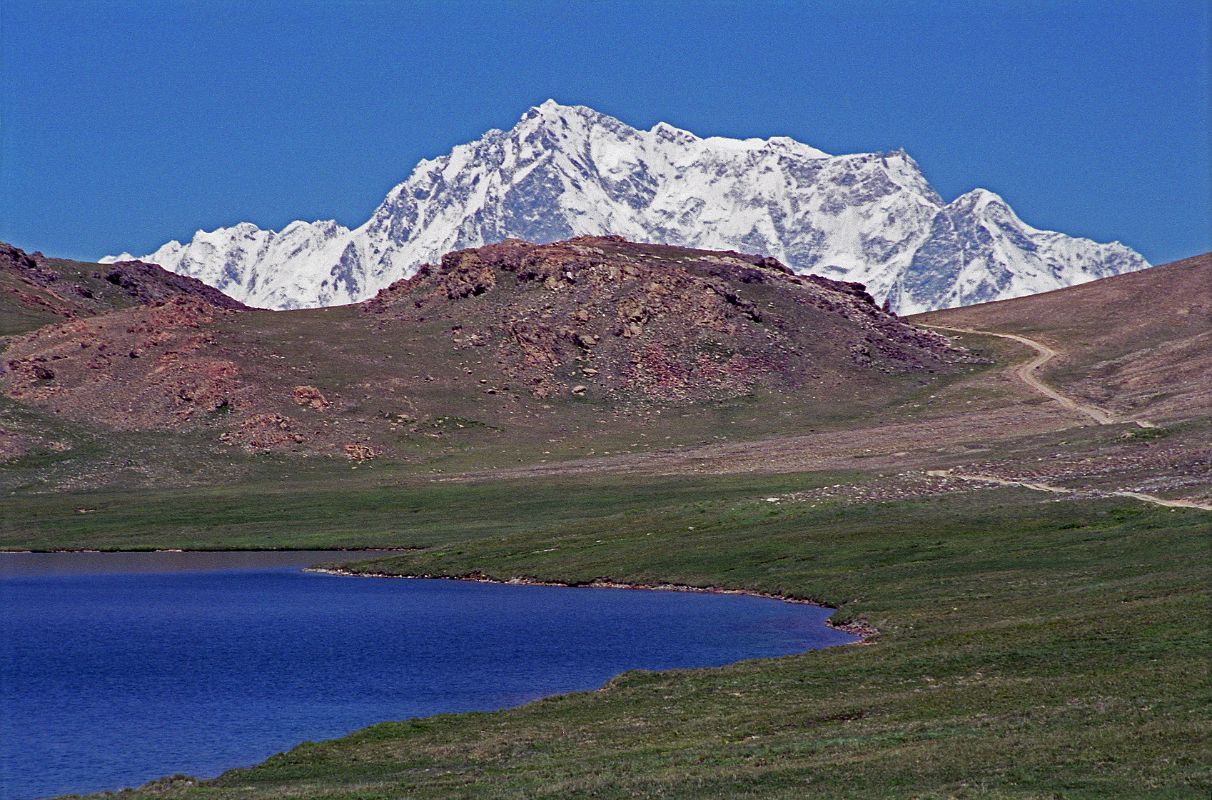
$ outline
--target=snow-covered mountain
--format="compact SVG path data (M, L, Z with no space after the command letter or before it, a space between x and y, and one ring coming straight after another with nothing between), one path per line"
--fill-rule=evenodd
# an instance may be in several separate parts
M173 240L142 259L199 279L250 305L274 308L321 306L359 301L449 251L514 237L543 243L586 234L616 234L634 240L772 255L797 270L865 283L872 294L902 314L1042 292L1149 266L1139 254L1119 243L1104 244L1029 227L997 195L979 188L947 203L928 184L916 163L903 151L834 156L788 138L753 139L701 138L662 122L644 132L587 107L562 105L550 100L526 112L510 131L493 130L439 158L419 162L408 179L392 190L366 223L352 230L332 221L294 222L277 232L248 223L197 233L187 245ZM126 253L103 261L130 259Z

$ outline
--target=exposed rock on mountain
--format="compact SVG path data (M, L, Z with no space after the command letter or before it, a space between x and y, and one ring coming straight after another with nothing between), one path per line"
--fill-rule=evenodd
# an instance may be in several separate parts
M757 387L799 392L814 381L817 361L850 361L851 367L893 372L934 369L956 357L936 335L908 326L879 309L861 285L796 274L773 258L630 243L616 237L585 237L546 246L515 240L445 255L437 267L423 266L414 277L397 282L364 305L369 314L416 322L437 317L450 323L456 345L495 349L507 375L541 398L568 392L570 382L581 380L580 392L671 401L747 394Z
M940 335L911 326L880 309L860 285L795 274L773 258L626 242L614 237L587 237L543 246L515 240L449 254L356 307L284 312L235 311L190 296L45 327L11 341L0 385L9 397L62 415L122 430L199 431L249 451L288 449L341 455L355 461L409 452L427 442L462 435L529 437L551 442L578 430L624 425L636 436L668 429L660 414L673 409L749 409L739 420L749 425L786 424L791 419L838 418L906 396L971 358Z
M140 306L45 327L12 341L5 351L5 364L0 379L10 397L121 430L170 429L200 413L225 412L242 388L234 360L216 355L216 337L210 329L217 317L238 313L194 297L181 296L152 306Z
M103 265L47 258L38 253L31 255L8 244L0 243L0 310L5 318L0 335L31 329L54 320L86 317L134 305L151 305L188 296L219 308L245 308L242 304L194 278L172 273L154 264L128 261Z
M449 251L515 238L546 243L579 235L619 234L631 240L770 254L799 272L864 283L877 300L902 313L1001 299L1054 289L1149 266L1141 256L1119 243L1104 244L1036 229L1022 222L996 194L977 188L947 204L928 184L914 161L904 151L834 156L788 138L754 139L701 138L663 122L644 132L591 109L548 102L529 110L510 131L493 130L444 156L418 164L409 178L392 190L366 223L352 230L332 221L294 222L277 232L246 223L196 234L190 243L169 242L144 259L202 280L250 304L273 308L324 306L359 301Z

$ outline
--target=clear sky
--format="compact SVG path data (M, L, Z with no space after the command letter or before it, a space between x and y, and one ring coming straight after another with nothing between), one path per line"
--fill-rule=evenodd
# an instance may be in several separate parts
M418 159L439 155L493 127L508 128L529 107L547 98L588 105L645 129L661 119L701 135L756 136L787 135L833 153L906 148L946 200L978 185L1001 193L1029 224L1102 240L1121 239L1156 263L1212 250L1209 97L1209 5L1208 0L1116 2L708 2L240 2L0 0L0 238L31 250L86 259L124 250L146 253L165 241L245 219L275 229L298 217L361 224L391 186L405 178Z

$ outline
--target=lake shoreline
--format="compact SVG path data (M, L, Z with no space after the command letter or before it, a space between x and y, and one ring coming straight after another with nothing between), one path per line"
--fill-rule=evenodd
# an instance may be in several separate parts
M20 575L10 586L15 616L0 625L0 639L20 642L19 649L47 657L45 662L0 666L0 676L18 688L14 714L37 733L42 730L44 691L58 692L56 727L75 731L71 741L89 743L100 739L93 721L111 713L118 729L127 704L52 678L65 642L72 643L74 662L123 692L146 681L175 683L177 693L138 711L168 727L144 730L122 749L135 754L125 763L97 770L88 745L61 763L44 758L43 738L0 745L0 759L20 764L13 797L32 797L203 784L226 774L272 762L274 754L292 752L307 743L334 741L381 724L517 708L563 696L601 692L623 673L714 669L743 661L778 658L854 642L857 637L828 624L829 608L797 599L796 604L743 602L746 591L719 590L713 610L701 611L711 598L682 602L669 595L557 592L571 586L548 581L549 591L511 591L509 586L539 581L444 580L383 581L377 586L322 577L351 552L305 550L291 558L260 550L260 561L284 562L282 568L237 575L230 565L247 561L251 551L188 551L164 550L14 555L6 561L31 564L41 572ZM259 704L248 732L199 746L189 732L213 704L212 695L235 698L239 709L222 712L243 721L247 703ZM62 564L80 562L90 569L111 557L141 561L146 591L122 572L69 572ZM257 682L266 669L294 691L263 702ZM182 561L219 566L190 577L186 592L171 591ZM461 663L469 679L449 680L452 663ZM189 658L191 679L180 681L177 669ZM210 640L205 653L196 649L194 631ZM174 568L171 572L146 571L153 560ZM409 663L409 680L393 681L403 663ZM172 612L172 634L164 635L164 612ZM338 709L316 717L309 704ZM78 611L87 600L93 612L83 621ZM529 635L508 634L517 621ZM110 635L115 618L125 636ZM250 659L230 659L232 652L250 653ZM422 620L423 624L401 626L401 620ZM110 646L118 637L130 646ZM315 656L299 662L301 650Z
M579 583L515 576L508 579L500 579L479 573L461 575L376 573L355 571L337 567L316 567L303 567L306 572L352 577L448 580L513 585L546 586L568 588L604 588L737 595L776 600L789 603L803 604L837 611L838 607L822 601L750 589L713 586L704 587L672 583L646 584L599 580ZM0 550L0 555L13 554L185 553L333 553L401 553L414 552L425 548L410 546L394 547L342 548L189 548L112 549L70 548L39 550ZM829 618L825 624L830 628L858 636L859 640L851 644L872 645L880 632L876 627L862 620L838 623Z
M748 596L816 607L837 611L838 607L824 602L749 589L712 586L704 587L673 583L647 584L619 582L600 579L577 583L516 576L504 580L479 573L461 575L421 574L401 574L378 572L361 572L338 567L316 567L303 568L307 572L347 577L402 579L444 580L509 585L544 586L564 588L618 589L658 591ZM860 637L852 645L872 645L879 633L877 628L864 621L857 620L840 624L827 618L824 624L828 627Z

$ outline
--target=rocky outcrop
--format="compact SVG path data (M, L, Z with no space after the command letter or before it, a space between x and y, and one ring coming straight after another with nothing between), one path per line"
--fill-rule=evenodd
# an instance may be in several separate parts
M127 297L137 304L152 305L180 297L192 297L219 308L234 310L248 308L244 304L194 278L170 272L157 265L138 261L111 262L102 275L106 282L121 289Z
M663 402L737 396L767 382L790 388L803 385L807 372L798 347L809 333L797 324L805 309L815 309L834 336L844 331L846 352L855 367L892 372L933 367L963 357L937 335L911 327L879 308L861 285L795 274L775 258L631 243L617 237L584 237L542 246L516 240L448 254L436 265L423 266L414 277L393 284L363 306L367 313L404 319L448 319L460 346L495 347L511 378L539 398L590 392Z
M317 411L321 411L329 407L330 403L324 394L317 388L313 386L295 386L292 392L292 398L295 404L301 406L309 408Z
M344 445L343 450L344 454L349 460L361 462L371 460L382 454L382 447L363 443L351 443Z
M6 350L0 384L10 398L44 405L69 416L89 418L120 429L172 429L196 416L228 412L246 391L235 362L216 351L214 333L207 329L221 317L236 312L194 297L180 296L158 305L139 307L51 325L12 340Z
M626 418L659 427L662 414L677 408L679 416L735 399L773 398L781 406L832 404L914 386L971 358L939 335L913 327L880 309L861 285L796 274L774 258L631 242L615 237L582 237L545 246L516 240L449 254L355 308L252 313L193 293L49 325L10 339L0 374L0 388L9 397L71 419L124 431L185 431L247 452L288 451L364 461L456 449L529 430L551 442L570 430ZM122 268L99 278L106 286L137 291L141 269Z
M191 298L218 308L235 310L247 307L196 279L170 272L156 265L133 261L104 265L47 258L40 253L29 254L8 244L0 243L0 310L15 319L19 316L28 318L30 329L38 324L66 319L78 319L137 305L149 306L163 304L178 298Z
M236 428L221 435L221 439L230 444L237 445L249 452L286 449L305 441L304 436L296 430L296 421L285 415L268 413L270 414L255 414L244 418Z

